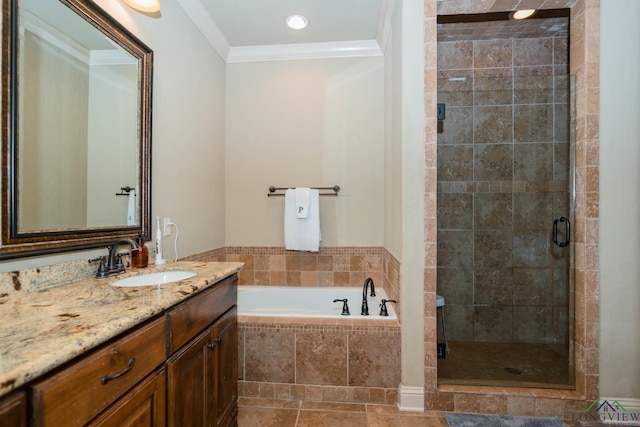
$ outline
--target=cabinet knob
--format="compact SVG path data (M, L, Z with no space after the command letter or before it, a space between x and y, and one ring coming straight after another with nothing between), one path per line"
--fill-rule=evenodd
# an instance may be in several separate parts
M220 343L222 340L222 338L218 338L220 337L216 338L213 340L217 343Z
M207 343L207 348L212 349L214 349L216 346L216 344L209 343L208 345Z

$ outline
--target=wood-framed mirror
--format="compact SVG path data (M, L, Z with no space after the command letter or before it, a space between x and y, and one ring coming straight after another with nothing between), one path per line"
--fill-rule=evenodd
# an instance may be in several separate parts
M150 239L151 143L151 107L153 52L91 0L2 0L2 226L0 259L6 259L105 246L118 238L135 236L139 233Z

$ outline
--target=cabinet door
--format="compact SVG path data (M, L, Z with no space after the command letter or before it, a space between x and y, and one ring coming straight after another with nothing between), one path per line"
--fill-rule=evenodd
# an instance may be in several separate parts
M88 425L94 427L166 427L166 377L165 370L163 369L150 375L138 385L126 394L109 408L95 420Z
M207 329L195 338L184 348L167 360L168 386L167 396L168 426L202 427L208 425L205 421L211 419L212 405L208 399L212 375L209 364L211 349L209 349L211 331Z
M237 415L237 383L238 379L237 368L238 364L237 359L237 320L236 316L237 312L235 305L213 326L212 331L213 343L215 344L213 365L215 381L214 399L216 403L215 426L227 426L232 424Z
M61 371L32 385L32 425L38 427L57 427L61 426L74 427L83 426L115 402L143 379L164 363L166 355L166 337L165 318L161 317L126 334L122 338L99 348L87 355L83 356Z
M24 392L18 392L0 401L0 426L22 427L26 427L27 423L26 398Z

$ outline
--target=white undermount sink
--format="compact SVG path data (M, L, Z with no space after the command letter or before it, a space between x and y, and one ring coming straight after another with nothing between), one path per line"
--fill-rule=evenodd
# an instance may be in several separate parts
M110 284L111 286L120 287L137 287L161 285L187 279L196 276L196 273L185 271L167 271L165 272L160 272L137 275L118 280Z

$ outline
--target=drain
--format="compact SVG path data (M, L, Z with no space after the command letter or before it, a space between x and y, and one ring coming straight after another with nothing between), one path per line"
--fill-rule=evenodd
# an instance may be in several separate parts
M516 368L508 367L504 368L504 370L508 373L516 375L521 375L522 373L522 371Z

